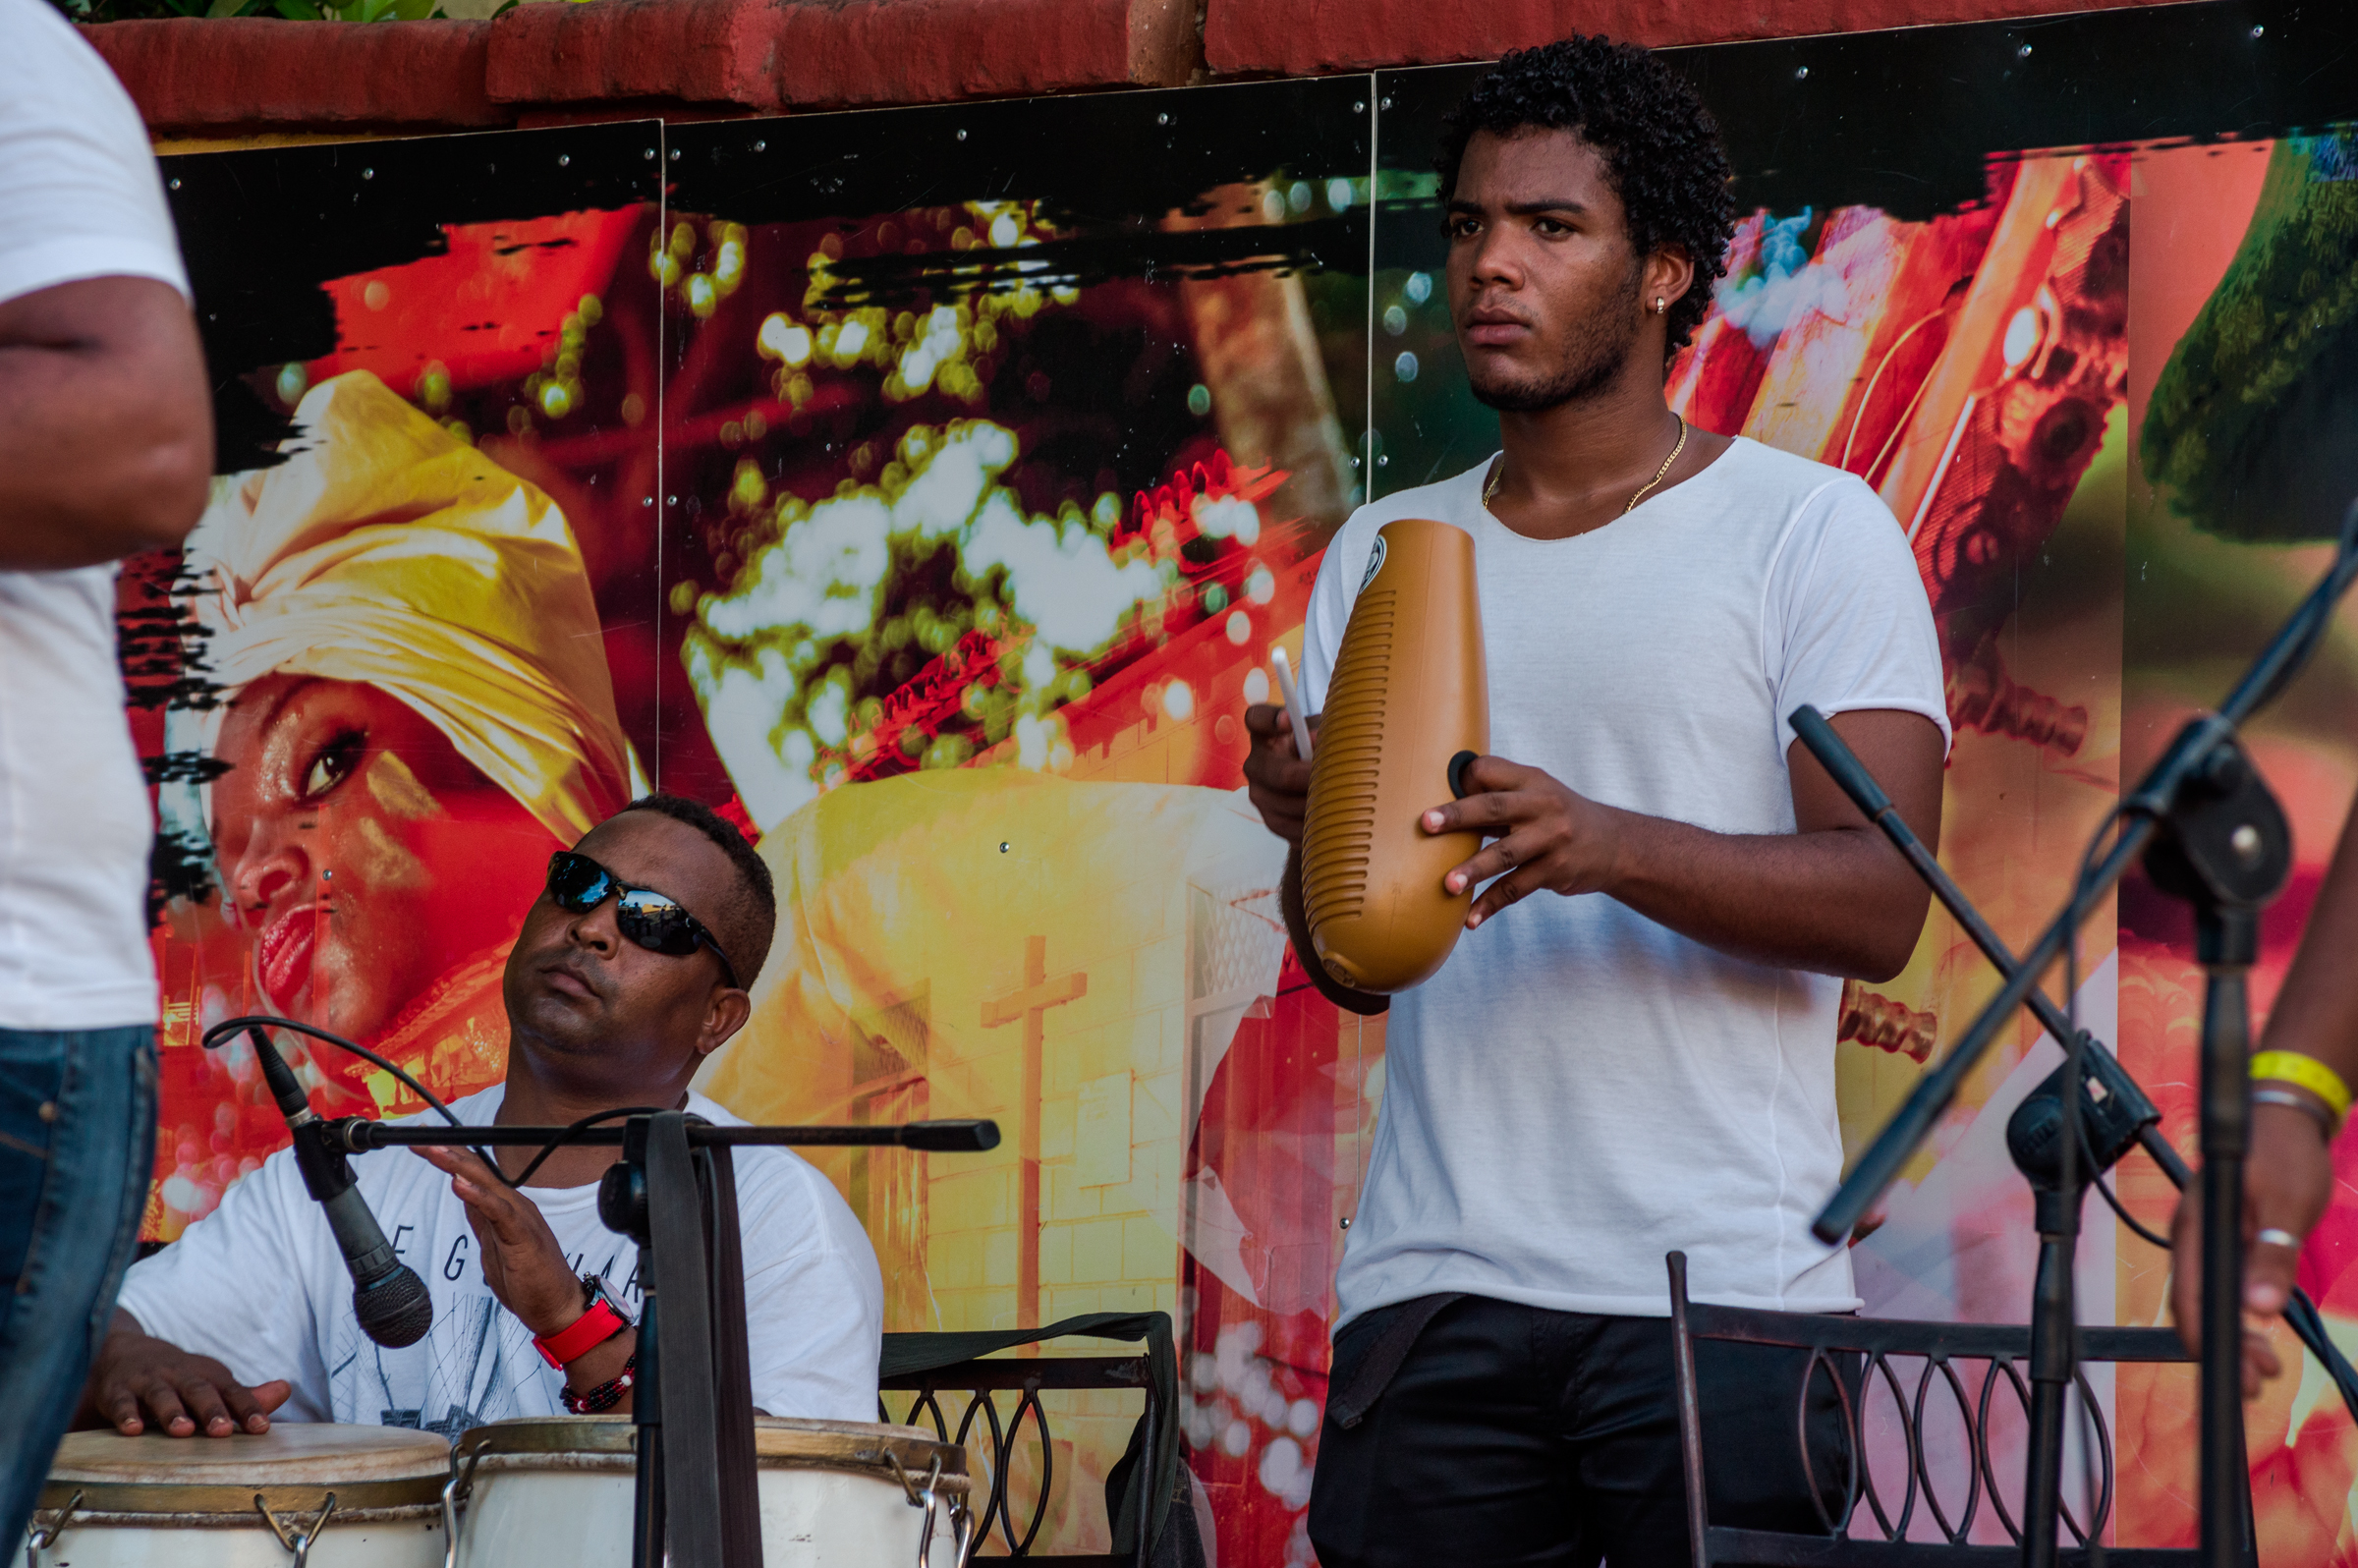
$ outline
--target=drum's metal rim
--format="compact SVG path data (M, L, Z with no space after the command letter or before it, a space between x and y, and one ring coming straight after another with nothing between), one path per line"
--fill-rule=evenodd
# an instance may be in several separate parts
M52 1481L43 1485L36 1507L48 1513L66 1507L79 1492L84 1500L74 1516L78 1525L93 1515L120 1516L124 1520L175 1516L223 1516L223 1523L259 1523L255 1508L257 1494L275 1514L316 1515L330 1492L336 1494L336 1522L362 1515L392 1517L407 1509L438 1509L445 1473L398 1480L344 1484L248 1484L138 1483Z
M970 1489L964 1448L918 1435L793 1430L791 1450L756 1453L759 1469L860 1470L897 1481L894 1461L914 1480L922 1481L939 1460L938 1488L948 1492ZM510 1461L494 1467L503 1471L522 1471L531 1456L570 1456L584 1460L611 1457L628 1462L635 1458L635 1426L627 1419L594 1421L527 1419L472 1428L461 1434L452 1452L453 1470L467 1471L494 1458ZM757 1428L758 1447L773 1428Z
M578 1473L632 1475L636 1467L636 1455L626 1452L588 1452L577 1449L539 1449L523 1451L480 1451L460 1462L477 1480L494 1475L522 1476ZM857 1474L899 1483L889 1463L876 1449L849 1457L795 1454L761 1456L757 1463L760 1472L803 1470L836 1474ZM971 1493L973 1481L961 1471L953 1472L947 1464L933 1485L944 1493ZM913 1483L924 1483L931 1462L929 1456L924 1467L913 1467L903 1460L903 1471Z

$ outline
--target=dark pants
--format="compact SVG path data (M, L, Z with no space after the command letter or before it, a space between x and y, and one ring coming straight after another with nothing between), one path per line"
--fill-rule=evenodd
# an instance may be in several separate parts
M1329 1411L1319 1441L1308 1528L1322 1568L1544 1565L1548 1568L1676 1568L1691 1561L1669 1320L1557 1313L1467 1296L1432 1316L1382 1392L1348 1428ZM1797 1414L1809 1352L1698 1340L1696 1348L1712 1524L1823 1533L1801 1461ZM1823 1369L1810 1385L1811 1463L1829 1505L1838 1508L1844 1450L1838 1398ZM1356 1317L1336 1338L1330 1390L1344 1390L1398 1307Z
M78 1407L92 1354L111 1317L116 1294L134 1250L154 1156L157 1072L150 1027L29 1033L0 1029L0 1550L16 1552L61 1435Z

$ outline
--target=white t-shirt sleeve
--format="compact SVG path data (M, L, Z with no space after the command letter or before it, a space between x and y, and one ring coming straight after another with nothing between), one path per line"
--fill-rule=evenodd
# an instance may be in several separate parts
M778 1159L758 1185L746 1181L749 1149L738 1153L751 1381L755 1406L772 1416L862 1422L875 1422L884 1301L874 1251L850 1208L826 1177L799 1158Z
M1321 558L1305 620L1302 667L1299 673L1302 699L1312 715L1321 712L1335 660L1347 626L1377 525L1361 521L1363 514L1355 514L1332 538Z
M1775 690L1779 749L1788 752L1795 739L1788 717L1800 704L1812 704L1828 717L1850 711L1888 709L1921 713L1940 728L1945 752L1950 736L1939 648L1928 597L1905 535L1878 496L1857 478L1845 475L1827 482L1803 500L1768 575L1763 620L1764 663Z
M295 1386L283 1414L292 1420L330 1421L329 1381L309 1283L325 1238L325 1223L305 1189L291 1151L282 1150L246 1178L231 1184L216 1210L191 1225L181 1238L129 1269L117 1301L147 1332L186 1351L219 1359L248 1386L283 1377Z
M45 0L0 0L0 303L69 282L111 276L150 277L191 294L158 168L138 111L107 64Z

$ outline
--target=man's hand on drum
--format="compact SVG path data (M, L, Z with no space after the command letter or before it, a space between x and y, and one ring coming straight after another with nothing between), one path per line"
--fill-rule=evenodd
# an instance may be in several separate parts
M1252 746L1242 768L1249 785L1249 798L1269 829L1297 850L1301 847L1312 766L1298 756L1290 719L1284 708L1269 704L1255 704L1246 708L1245 719ZM1314 714L1308 721L1315 735L1319 718Z
M145 1333L131 1315L118 1309L87 1379L83 1425L105 1423L126 1435L139 1435L151 1425L171 1437L219 1436L267 1431L270 1416L290 1395L291 1383L275 1379L252 1387L239 1383L222 1362L191 1353Z
M477 1241L483 1279L496 1298L536 1336L548 1337L571 1325L585 1311L583 1284L536 1205L488 1168L479 1156L465 1148L425 1147L417 1150L424 1159L453 1177L453 1193L465 1205Z

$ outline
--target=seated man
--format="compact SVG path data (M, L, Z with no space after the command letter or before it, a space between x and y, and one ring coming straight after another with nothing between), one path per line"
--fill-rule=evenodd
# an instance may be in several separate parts
M464 1148L381 1149L353 1158L361 1189L390 1241L430 1289L434 1320L427 1337L403 1350L383 1349L362 1335L343 1260L288 1150L274 1155L175 1243L132 1268L85 1390L84 1425L218 1436L266 1430L273 1411L293 1420L419 1427L451 1434L488 1421L586 1407L626 1412L636 1330L582 1328L594 1279L633 1317L642 1292L635 1244L604 1227L596 1211L597 1181L619 1150L572 1145L552 1152L523 1189L511 1188ZM768 870L734 827L698 803L656 795L631 804L558 858L507 959L503 987L511 1036L505 1082L452 1106L468 1124L563 1125L611 1107L682 1106L721 1126L742 1121L687 1088L702 1062L748 1021L747 990L769 949L776 908ZM817 1170L784 1148L736 1151L755 1404L770 1415L874 1421L883 1291L873 1252L848 1205ZM668 894L673 941L620 903L635 888ZM538 1150L491 1149L512 1176ZM535 1343L554 1341L565 1365L552 1369Z

